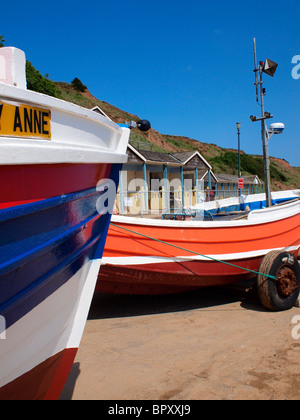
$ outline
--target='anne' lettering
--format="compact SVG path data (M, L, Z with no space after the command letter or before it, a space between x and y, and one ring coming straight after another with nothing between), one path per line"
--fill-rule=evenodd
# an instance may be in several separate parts
M47 117L49 117L49 112L45 111L33 109L21 108L17 106L15 109L14 122L13 131L16 132L28 134L32 134L49 135L49 130Z

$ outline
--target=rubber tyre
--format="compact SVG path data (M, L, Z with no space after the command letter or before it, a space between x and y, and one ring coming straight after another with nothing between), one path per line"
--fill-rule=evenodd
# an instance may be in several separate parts
M291 309L295 304L299 296L300 284L300 271L299 262L293 254L285 251L272 251L266 255L261 263L259 270L259 274L257 280L259 297L263 306L272 311L283 311ZM287 296L283 296L279 291L278 286L278 281L262 275L265 274L277 277L279 272L282 268L286 268L292 272L293 272L298 283L297 289L292 292Z

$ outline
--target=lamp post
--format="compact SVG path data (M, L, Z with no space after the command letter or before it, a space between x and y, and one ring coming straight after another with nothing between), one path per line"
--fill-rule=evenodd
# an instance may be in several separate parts
M238 138L238 185L239 197L241 194L241 188L240 184L241 176L240 157L240 133L241 123L239 122L236 123Z
M238 177L241 178L240 160L240 133L241 123L237 122L236 124L238 137Z

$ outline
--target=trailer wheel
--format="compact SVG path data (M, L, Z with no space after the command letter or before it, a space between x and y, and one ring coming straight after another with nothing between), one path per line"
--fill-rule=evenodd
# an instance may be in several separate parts
M285 251L272 251L266 255L261 263L259 270L260 273L257 280L259 297L262 304L268 309L275 311L284 311L292 308L298 299L300 287L300 270L299 263L293 254ZM276 280L266 276L263 274L274 276Z

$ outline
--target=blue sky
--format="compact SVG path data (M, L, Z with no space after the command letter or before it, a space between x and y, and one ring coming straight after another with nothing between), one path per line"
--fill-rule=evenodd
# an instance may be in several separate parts
M269 58L279 64L275 77L264 76L264 85L266 89L265 108L275 116L270 122L283 122L286 126L284 133L270 139L270 155L285 158L292 166L300 166L299 116L300 106L300 79L292 78L292 58L300 54L300 0L273 1L203 0L156 0L74 1L54 0L50 2L13 0L2 2L0 35L4 36L7 46L14 46L24 50L27 58L43 74L48 73L51 80L71 82L76 76L86 85L94 96L151 122L153 128L164 134L182 135L228 148L237 148L236 122L241 121L241 149L247 153L262 154L262 148L259 122L251 123L249 115L259 115L260 110L255 100L253 52L253 38L256 37L258 60Z

